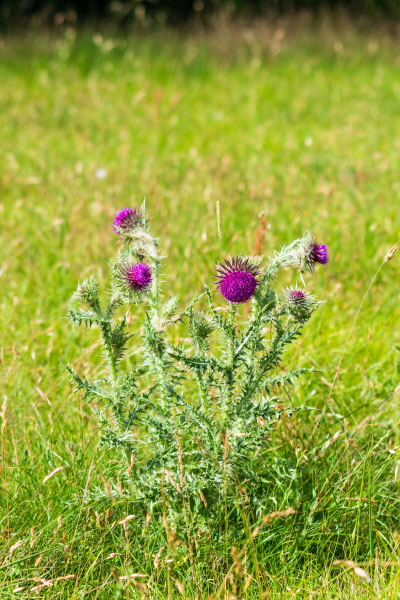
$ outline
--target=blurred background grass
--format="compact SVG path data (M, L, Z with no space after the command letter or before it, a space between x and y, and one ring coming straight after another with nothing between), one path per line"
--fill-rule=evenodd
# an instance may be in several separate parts
M99 482L104 458L96 452L96 423L72 391L59 359L72 362L83 373L100 352L95 335L71 330L63 318L77 281L94 272L104 284L117 245L110 224L116 209L145 201L166 259L165 293L178 295L182 306L212 278L215 263L223 254L254 253L260 219L266 221L263 242L265 255L311 228L320 242L330 245L331 262L312 279L307 279L308 288L325 302L288 362L314 366L322 371L295 386L292 402L314 406L318 411L296 418L297 432L281 432L278 447L290 446L297 458L325 445L337 432L341 432L329 468L322 460L314 470L317 490L335 473L336 461L354 441L355 463L348 462L347 471L367 468L360 487L355 492L361 522L365 507L369 531L348 531L350 546L342 552L343 558L360 559L361 537L369 538L369 559L397 561L397 527L385 517L397 503L398 427L399 319L398 255L384 265L362 305L363 297L388 251L399 239L400 82L396 41L379 31L359 33L345 21L338 26L321 20L316 31L311 23L282 19L272 25L262 20L239 24L221 20L213 31L181 32L163 29L122 36L65 29L56 34L40 31L0 38L0 129L1 291L0 302L3 409L0 532L3 548L4 598L11 597L19 581L27 594L26 579L45 573L65 573L66 563L83 583L91 559L97 564L90 581L90 597L117 597L95 589L112 574L101 553L122 542L113 539L100 551L103 533L83 550L85 558L41 559L30 549L17 560L6 556L19 538L28 546L32 527L48 540L48 552L56 552L54 531L61 513L70 524L61 546L78 525L71 507L74 497L80 496L93 458ZM312 590L324 559L316 551L302 574L302 588ZM386 570L390 583L378 577L365 593L387 598L399 571ZM387 491L384 510L372 518L368 503L374 503L383 477ZM51 597L86 598L85 584L50 592ZM44 488L41 479L60 465L66 468ZM220 202L222 241L217 235L216 202ZM350 577L345 597L359 597ZM340 513L343 508L329 493L327 503ZM301 577L287 566L285 577Z

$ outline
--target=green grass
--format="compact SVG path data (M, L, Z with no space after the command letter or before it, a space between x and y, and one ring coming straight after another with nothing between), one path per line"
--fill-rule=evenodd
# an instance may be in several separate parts
M0 598L31 598L40 580L75 575L39 592L45 598L140 598L144 589L117 577L132 573L144 574L149 598L327 598L400 598L398 449L399 357L399 255L382 265L387 251L399 240L400 145L399 62L395 45L382 34L357 34L349 28L294 31L257 24L253 31L231 25L211 34L133 34L127 39L68 33L56 39L42 32L0 42L0 102L1 318L2 410L0 492ZM164 547L157 569L153 557L166 542L146 535L143 523L114 524L133 511L129 499L115 503L105 494L104 473L109 473L112 456L98 452L96 420L73 392L59 359L71 362L82 372L89 372L94 360L98 365L99 345L93 332L72 331L64 318L76 282L93 271L104 282L117 245L109 226L116 208L141 202L144 196L166 256L165 290L178 295L183 306L212 277L215 262L224 253L254 253L260 213L268 224L263 241L265 254L309 229L330 246L331 263L306 284L324 303L287 363L314 366L321 371L297 384L291 394L293 403L317 408L280 424L272 439L270 462L288 465L283 485L272 487L267 513L292 503L302 518L274 520L250 543L243 531L231 532L248 577L248 588L234 567L233 556L204 541L196 561L193 581L185 552ZM332 564L339 559L354 561L368 571L370 583L355 575L351 567ZM217 233L216 202L220 203L222 239ZM64 468L43 485L44 477L60 466ZM98 168L107 168L107 178L96 178Z

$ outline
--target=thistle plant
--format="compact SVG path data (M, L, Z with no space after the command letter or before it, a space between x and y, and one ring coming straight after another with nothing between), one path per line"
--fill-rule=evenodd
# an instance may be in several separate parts
M320 303L304 289L295 287L278 291L276 282L280 270L289 268L313 274L317 264L327 264L327 246L317 243L310 233L284 247L267 261L249 257L227 257L216 266L213 289L208 287L179 312L177 299L165 297L161 292L160 279L162 263L157 239L152 237L144 206L140 209L123 208L115 217L113 229L120 239L120 250L111 270L111 289L106 300L102 300L98 283L93 277L80 284L73 298L74 308L67 314L74 324L98 328L102 341L105 372L101 379L92 381L67 367L77 390L81 391L98 418L101 432L101 445L119 457L119 478L138 512L144 517L150 511L162 517L166 531L170 526L178 532L200 531L211 523L215 531L220 530L224 521L237 518L238 497L257 516L262 515L269 468L267 457L274 426L283 413L290 416L295 409L282 406L278 391L311 370L303 368L286 371L281 368L284 350L299 336ZM129 315L136 311L143 315L142 323L131 332ZM251 309L246 312L239 307L251 302ZM121 486L116 486L112 493L121 494ZM183 333L181 343L172 343ZM168 281L167 267L163 277Z

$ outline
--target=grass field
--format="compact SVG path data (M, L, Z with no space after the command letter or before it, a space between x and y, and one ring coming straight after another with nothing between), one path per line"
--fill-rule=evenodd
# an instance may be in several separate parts
M37 597L50 598L138 598L146 593L149 598L378 598L389 600L400 598L399 510L399 343L399 255L384 263L386 253L399 239L400 98L399 59L395 43L382 34L356 33L350 28L295 31L284 24L270 28L259 23L252 32L247 26L224 26L213 34L133 34L127 38L69 32L59 36L38 33L0 40L1 321L2 409L0 488L0 599ZM279 424L274 435L270 461L284 460L293 468L285 486L272 489L267 513L293 504L303 518L274 520L250 546L238 531L236 546L249 577L242 577L230 551L213 562L199 554L192 580L187 561L164 548L157 567L153 563L163 541L147 538L143 523L117 524L132 511L129 502L91 495L90 489L105 490L104 475L112 458L97 451L97 422L72 389L59 359L73 363L82 372L93 372L93 360L98 364L99 345L95 333L72 330L64 317L77 281L94 272L104 284L117 246L109 224L117 208L141 203L144 196L165 256L165 290L178 295L182 305L211 280L215 263L223 254L254 254L261 214L265 217L264 254L311 229L319 240L330 245L331 262L306 284L324 303L286 364L313 366L320 371L297 384L291 393L293 403L316 408ZM217 201L221 217L221 239L217 227ZM44 484L42 479L61 466L61 470ZM146 577L119 579L135 572Z

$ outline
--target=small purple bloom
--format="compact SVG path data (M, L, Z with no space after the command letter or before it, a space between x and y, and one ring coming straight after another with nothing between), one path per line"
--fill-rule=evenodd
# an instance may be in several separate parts
M289 301L295 304L297 304L305 302L307 298L306 294L303 290L297 289L291 289L288 294L289 298Z
M259 283L257 277L259 273L259 269L247 259L240 257L231 258L225 259L224 263L220 263L217 267L216 272L216 283L225 299L229 302L234 303L245 303L253 296Z
M314 297L304 290L297 288L287 288L283 294L284 301L289 313L297 322L302 323L306 322L309 319L319 303L314 298Z
M127 284L131 290L136 291L142 291L148 288L152 280L152 275L150 267L144 263L139 263L135 264L131 264L126 266L123 271L123 276Z
M140 222L142 217L142 213L140 209L124 208L116 213L113 224L113 229L116 234L126 233L135 228Z
M323 265L327 264L328 260L328 245L312 243L309 248L309 259L312 264L319 263Z

